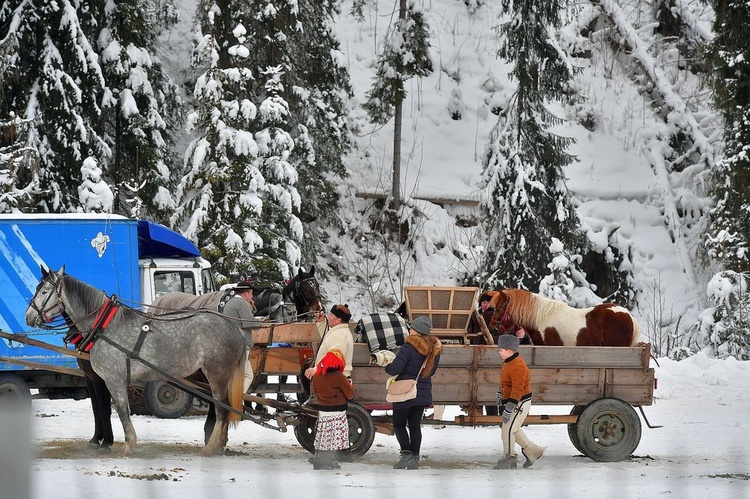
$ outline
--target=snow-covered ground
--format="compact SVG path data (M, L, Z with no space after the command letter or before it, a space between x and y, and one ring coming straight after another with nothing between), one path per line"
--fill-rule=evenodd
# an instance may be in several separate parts
M204 459L196 455L202 440L202 417L163 420L145 416L133 417L139 442L130 458L96 454L85 447L94 427L88 401L33 400L30 432L33 458L28 467L22 466L23 444L22 431L8 435L8 424L0 425L0 464L5 473L0 493L3 499L18 499L18 495L8 495L11 488L28 482L32 498L211 498L252 497L369 498L420 497L451 498L463 496L486 497L632 498L746 498L750 489L750 439L745 428L750 405L750 362L713 360L699 354L682 362L658 359L656 403L644 409L651 424L664 426L654 430L643 425L642 439L632 458L618 463L597 463L579 454L570 442L565 425L529 426L526 433L536 442L548 447L544 456L530 469L493 470L501 449L499 428L474 428L468 427L424 428L422 468L412 471L391 469L398 453L395 437L377 434L373 447L358 462L343 465L340 471L313 471L306 459L310 456L296 441L292 433L278 433L244 421L229 434L228 454ZM569 407L533 407L532 414L568 412ZM122 444L122 431L114 415L116 447ZM445 416L454 416L459 408L449 406Z

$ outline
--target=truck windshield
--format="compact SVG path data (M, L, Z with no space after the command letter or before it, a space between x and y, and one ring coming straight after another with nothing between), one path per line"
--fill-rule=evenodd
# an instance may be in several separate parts
M202 269L201 273L201 277L203 286L203 293L208 293L212 292L216 290L211 269Z
M186 271L174 271L157 271L154 275L154 284L155 294L157 298L167 293L177 291L196 295L196 288L195 277L192 272Z

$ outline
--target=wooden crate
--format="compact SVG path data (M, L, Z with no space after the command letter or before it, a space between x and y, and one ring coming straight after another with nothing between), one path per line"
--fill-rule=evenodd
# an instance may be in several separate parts
M421 316L428 316L431 320L433 328L431 333L441 339L454 340L464 344L469 344L471 337L466 331L471 317L475 310L479 289L475 287L404 287L407 310L410 322ZM477 336L483 333L479 333L472 336Z

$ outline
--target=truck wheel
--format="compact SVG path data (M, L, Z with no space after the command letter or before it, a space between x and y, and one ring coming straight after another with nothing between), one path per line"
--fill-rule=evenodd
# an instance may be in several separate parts
M149 413L159 418L166 419L174 419L179 418L186 414L192 407L193 399L192 395L166 382L159 381L147 383L144 388L144 399L146 408Z
M577 423L567 424L568 435L571 442L576 449L583 454L586 454L582 448L579 440L577 434L578 427ZM578 405L573 407L570 413L572 415L580 416L586 406Z
M11 404L21 403L27 406L31 405L31 393L27 384L23 379L16 375L11 373L0 374L0 406L8 406Z
M583 454L598 462L613 462L620 461L629 457L637 447L641 437L641 425L639 417L631 405L619 399L611 398L604 398L593 401L583 409L578 419L576 436Z
M358 404L350 402L348 406L347 415L349 430L350 449L354 456L362 456L368 451L374 442L375 432L375 426L370 414L365 408ZM302 447L309 452L314 453L315 426L317 418L306 416L300 416L299 424L295 428L295 436Z

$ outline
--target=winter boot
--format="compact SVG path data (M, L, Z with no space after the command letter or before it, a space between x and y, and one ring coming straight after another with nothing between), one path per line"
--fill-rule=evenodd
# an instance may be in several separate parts
M517 456L511 455L501 459L497 461L496 466L495 464L494 469L517 469Z
M345 463L349 463L353 462L353 456L350 448L346 448L348 449L343 449L336 451L337 453L337 460L339 463L343 462Z
M412 452L410 460L408 460L405 464L404 469L414 470L419 469L419 462L420 456L417 454L413 454Z
M531 443L521 450L526 459L523 465L523 468L528 468L536 462L543 454L546 448L533 443Z
M413 463L413 457L411 451L406 450L402 450L400 453L400 458L398 462L392 467L395 469L406 469L407 464Z
M336 451L324 451L316 450L315 459L314 458L313 469L316 470L329 470L340 469L340 467L336 461L335 462Z

